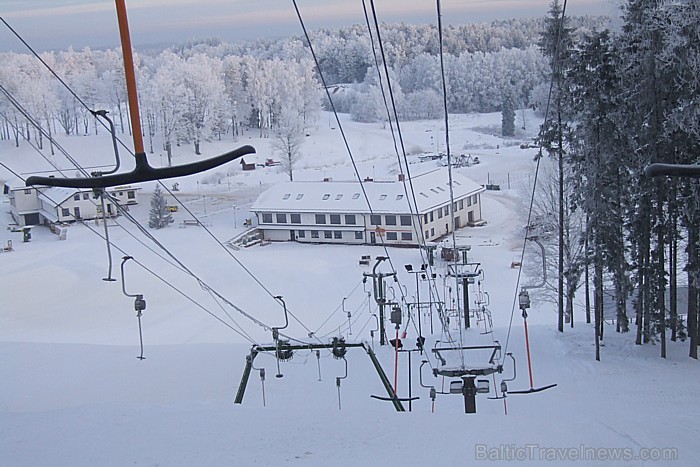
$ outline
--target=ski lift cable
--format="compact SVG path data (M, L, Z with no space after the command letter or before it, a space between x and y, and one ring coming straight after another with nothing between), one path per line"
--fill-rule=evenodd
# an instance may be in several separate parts
M528 236L527 228L530 224L534 206L540 163L542 156L542 140L539 143L539 156L537 159L530 202L529 204L527 221L521 250L520 263L523 264ZM502 356L506 355L510 339L513 321L517 304L522 273L522 266L518 271L510 318L506 340ZM567 0L563 0L562 10L557 32L554 63L554 67L559 66L562 29L563 29L567 5ZM553 93L555 77L555 72L550 79L550 83L547 102L545 110L545 119L543 123L543 128L546 128L550 118L550 109Z
M151 251L172 265L180 269L184 272L190 273L181 263L179 265L171 262L142 242L127 229L119 223L115 221L122 229ZM150 235L133 217L129 212L125 210L115 198L110 198L120 212L124 214L126 218L135 223L139 228L143 232ZM56 168L55 164L43 154L40 149L35 146L32 142L28 143L51 165ZM75 165L77 170L81 170L80 166L75 159L71 157L67 151L62 150L67 157L69 161ZM39 127L42 134L53 142L58 147L59 147L50 135L47 134L43 128ZM4 164L1 164L7 169L24 182L24 178L19 175ZM81 220L76 218L72 213L71 217L85 225L91 230L95 231ZM115 247L122 253L127 254L114 243L110 241L110 245ZM18 108L21 112L26 112L20 104ZM26 116L31 122L33 119L27 112ZM106 240L102 233L97 235ZM94 200L90 201L95 205L97 205ZM178 264L179 261L171 255ZM54 202L51 198L47 196L48 199ZM10 124L14 127L14 124Z
M230 329L234 332L250 342L251 344L258 345L254 340L251 340L238 330L234 328L228 323L187 294L179 288L171 283L166 279L148 267L137 259L133 259L134 263L138 265L147 272L185 298ZM103 240L105 240L105 238L102 234L87 223L71 214L74 219ZM110 244L121 253L126 256L130 256L121 248L113 242ZM23 180L21 176L4 164L0 163L7 170L20 179ZM47 199L53 203L57 202L50 197L45 195Z
M90 108L72 89L67 84L35 50L15 29L11 27L1 15L0 20L18 39L47 69L68 91L78 102L95 116L95 111ZM115 139L134 157L134 153L130 149L119 137L115 135ZM98 119L103 128L109 131L109 127L105 123Z
M0 91L7 97L10 102L27 120L30 123L45 137L50 140L53 145L73 164L80 173L86 177L89 177L89 173L85 169L81 168L77 161L53 138L45 130L22 105L1 83L0 86ZM3 112L3 115L9 123L11 120L6 117ZM60 175L64 175L62 171ZM15 129L17 128L13 125Z
M397 141L397 133L401 145L405 170L408 180L408 187L404 177L403 186L409 210L412 216L418 215L418 211L416 198L409 167L406 155L399 121L394 100L380 34L376 14L372 4L374 21L377 34L377 38L382 56L382 62L384 65L385 73L394 112L394 119L393 121L389 108L379 63L377 56L374 38L368 14L365 0L362 3L365 20L370 40L371 47L383 102L386 111L393 143L394 150L397 157L400 172L403 172L401 154L400 156ZM413 225L413 230L417 240L424 246L426 241L419 230L419 223ZM422 263L425 263L424 253L421 248L420 253ZM396 132L394 129L394 121L396 122Z
M405 178L403 182L404 190L408 200L412 200L413 206L410 201L408 203L410 212L413 216L415 207L415 215L418 216L418 205L409 166L407 159L397 111L394 98L393 89L389 77L388 67L382 41L380 28L373 0L370 2L372 10L374 23L377 34L377 40L382 58L389 94L391 100L399 138L404 159L408 183ZM421 264L428 264L428 272L430 273L428 277L429 286L434 287L436 295L439 300L439 292L435 284L432 273L432 267L426 259L424 251L427 246L427 242L423 236L422 232L418 232L418 226L414 225L414 232L420 244L419 253L421 257ZM385 99L384 103L391 123L390 113ZM383 92L383 87L381 79L381 74L378 68L379 80ZM367 19L370 36L372 39L371 28ZM365 3L363 0L363 7L367 16L366 11ZM393 127L389 126L392 128L392 138L393 136ZM398 149L395 148L398 157ZM374 46L372 43L373 52L374 54Z
M0 88L3 92L13 104L35 127L41 131L43 135L52 141L53 143L66 157L86 178L91 177L89 173L81 167L79 163L49 135L43 129L19 103L1 84ZM95 113L77 94L27 42L1 17L0 18L3 22L49 71L76 99L81 105L94 114ZM274 296L250 270L241 263L210 231L179 199L162 181L158 180L158 183L192 216L193 216L209 235L216 240L219 244L270 296ZM136 155L120 140L118 141L134 156ZM107 130L111 130L105 124L98 119ZM113 138L118 140L113 131L111 131ZM58 171L63 175L62 171Z
M41 131L44 136L51 140L68 159L86 178L84 179L73 179L68 185L84 184L87 187L93 187L94 183L90 179L90 175L82 168L78 162L74 159L49 135L34 120L31 116L7 90L0 85L3 92L18 110ZM231 253L209 230L204 224L200 222L194 214L182 203L180 204L202 225L212 238L214 238L229 255L235 259L238 263L270 296L274 295L261 283L259 279L255 276L236 258ZM20 39L49 70L88 111L93 112L77 95L59 75L39 56L33 50L19 35L17 32L10 28ZM120 184L125 181L121 179L130 174L123 174L119 175L113 175L105 177L101 177L101 180L114 181L118 180ZM306 325L297 318L294 314L290 313L297 322L308 331ZM62 185L60 179L49 180L57 186ZM177 198L159 179L158 181L173 197ZM186 167L196 165L206 161L199 162L180 167ZM44 177L31 177L29 178L42 179L39 181L46 181ZM171 255L171 257L183 266L178 260ZM228 155L247 147L244 147L230 153ZM145 164L147 169L150 169L147 162ZM152 170L168 170L166 169L151 169ZM3 20L3 21L9 28L9 25ZM142 159L145 161L145 155ZM170 169L179 169L177 167ZM139 181L147 181L145 180L136 180ZM219 155L219 158L224 157ZM219 159L214 157L214 160Z
M454 190L452 166L449 134L449 118L447 98L447 91L444 62L441 5L440 0L436 0L437 16L438 41L439 47L441 81L443 98L443 104L445 127L445 137L449 184L451 222L453 247L455 250L457 246L456 237L456 225L454 209ZM463 327L460 314L458 314L459 331L460 341L460 347L463 347ZM460 348L460 356L462 367L465 365L464 356L464 351ZM459 278L455 273L455 293L459 287ZM453 255L455 270L457 270L458 259L457 255ZM467 313L469 313L469 304L463 304ZM457 304L459 309L459 295L457 292Z
M246 153L254 150L247 146L218 157L208 160L173 168L161 169L154 169L149 166L145 154L142 149L143 144L140 138L140 133L135 130L134 135L134 143L137 150L136 159L137 167L133 172L129 173L89 179L74 179L70 180L52 179L44 177L30 177L26 182L45 184L56 186L87 187L93 188L98 187L105 187L135 181L144 181L181 175L185 172L192 171L201 171L220 164L241 152ZM125 55L125 62L131 56L124 4L118 2L117 11L123 43L126 41L129 53ZM86 109L94 113L77 95L51 68L19 35L16 31L10 28L34 54ZM260 324L265 328L266 326L239 308L234 306L237 310ZM164 250L176 261L184 267L185 266L166 249ZM296 321L308 330L305 326L296 316L292 315ZM80 169L80 164L73 160L73 164ZM134 108L132 106L132 121L137 112L133 112ZM131 89L131 93L135 95L135 89ZM132 70L134 67L124 67ZM134 98L136 106L138 101ZM134 126L139 122L133 122ZM232 304L226 299L226 303ZM253 276L258 283L262 284ZM141 225L140 229L144 230Z
M355 309L351 314L352 318L349 325L347 320L344 320L343 323L320 337L324 338L333 335L337 335L343 333L346 328L351 328L352 324L357 322L364 312L363 310L369 299L370 298L366 297Z
M332 335L337 335L343 333L347 328L351 328L352 324L354 324L358 322L365 312L366 310L364 309L367 303L371 299L366 296L362 303L359 304L352 314L352 319L349 325L347 321L345 321L339 326L335 328L321 337L326 338Z
M356 161L353 155L346 135L336 109L319 62L311 41L309 34L302 16L297 4L296 0L292 0L295 10L315 64L318 74L330 105L346 149L349 156L364 198L370 212L370 215L374 215L374 211L362 181ZM382 235L379 235L380 243L384 250L385 255L391 268L392 272L397 272L394 266L386 244ZM400 281L396 275L395 280L400 283Z
M389 78L389 72L378 20L373 0L370 0L374 25L387 83L388 91L392 105L396 130L401 147L407 177L402 182L411 215L418 216L418 205L405 149L391 82ZM378 61L376 54L372 32L366 7L365 1L363 0L363 9L369 34L383 100L386 110L392 136L394 143L394 147L399 163L399 168L401 168L401 157L399 153L392 123L391 114L387 102ZM427 242L422 231L419 231L420 221L412 226L421 247L419 251L421 258L421 264L430 263L426 260L424 250L427 248ZM428 279L429 283L434 283L431 273ZM432 266L431 264L428 271L432 273Z
M330 319L342 308L342 304L341 304L333 311L315 331L313 331L313 334L317 334ZM359 287L362 283L362 281L360 280L348 295L347 298L348 298L354 294L354 293Z
M117 219L112 219L122 230L147 249L158 256L165 261L177 268L181 268L170 260L166 258L159 253L133 234L130 230L125 228ZM66 156L70 163L77 164L74 158L56 141L42 128L38 128L46 138ZM58 168L54 162L50 159L31 141L27 141L30 146L51 166L59 173L62 174L68 170ZM118 209L121 207L118 201L105 191L106 196L113 202ZM2 165L24 182L24 178L17 174L3 163ZM8 122L13 129L18 130L13 122L8 119ZM25 116L33 123L35 122L30 114ZM98 206L94 199L90 201L94 206ZM81 166L77 165L76 170L81 170ZM6 117L4 113L0 112L1 116ZM73 214L69 214L74 218ZM114 243L110 242L111 246ZM81 221L76 218L75 220Z

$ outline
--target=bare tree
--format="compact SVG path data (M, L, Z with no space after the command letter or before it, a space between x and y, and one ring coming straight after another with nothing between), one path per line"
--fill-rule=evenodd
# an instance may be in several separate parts
M293 170L300 158L302 157L301 148L304 142L304 135L303 116L293 110L282 110L277 121L278 125L275 134L274 138L271 143L273 149L281 154L281 167L289 176L289 180L293 182Z

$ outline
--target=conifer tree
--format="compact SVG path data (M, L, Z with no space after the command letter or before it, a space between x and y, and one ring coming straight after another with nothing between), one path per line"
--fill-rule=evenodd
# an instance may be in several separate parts
M169 226L174 220L168 208L166 200L158 184L156 187L154 191L150 202L149 219L149 227L152 228L158 229Z

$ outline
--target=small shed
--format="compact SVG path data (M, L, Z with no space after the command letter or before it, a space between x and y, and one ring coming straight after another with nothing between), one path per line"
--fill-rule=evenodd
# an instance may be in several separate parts
M255 164L253 163L246 163L244 159L242 158L241 157L240 163L244 171L248 171L255 170Z

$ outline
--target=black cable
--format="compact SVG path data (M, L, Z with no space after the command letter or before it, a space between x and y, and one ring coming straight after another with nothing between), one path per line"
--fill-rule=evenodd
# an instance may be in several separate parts
M537 159L535 174L527 219L526 228L521 251L520 263L523 264L528 235L527 229L530 225L533 210L539 170L540 166L542 146L542 141L539 142L540 151L540 155ZM507 336L502 356L506 356L508 347L516 305L518 302L519 286L522 273L522 266L518 271L515 290ZM554 67L558 66L560 55L561 37L564 24L567 0L564 0L561 15L559 26L557 32L557 37L555 50ZM549 119L549 113L553 92L555 73L553 73L551 78L545 114L545 118L542 127L546 129Z
M88 111L93 112L90 108L50 66L47 62L43 60L25 40L0 16L0 19L13 33L34 55L59 81ZM274 296L251 271L240 262L211 232L183 203L180 203L187 212L192 215L205 230L244 270L247 273L272 297ZM68 159L78 169L82 172L85 177L90 176L71 156L56 143L55 143ZM306 331L310 333L310 329L291 312L287 309L287 313L303 327ZM22 106L0 85L3 91L18 109ZM161 181L157 181L165 190L179 202L179 200ZM56 141L44 132L40 125L33 123L46 137L55 142ZM27 119L33 122L32 118L28 112L20 110ZM134 154L121 140L120 142L133 156ZM100 121L103 126L109 130L105 124Z

